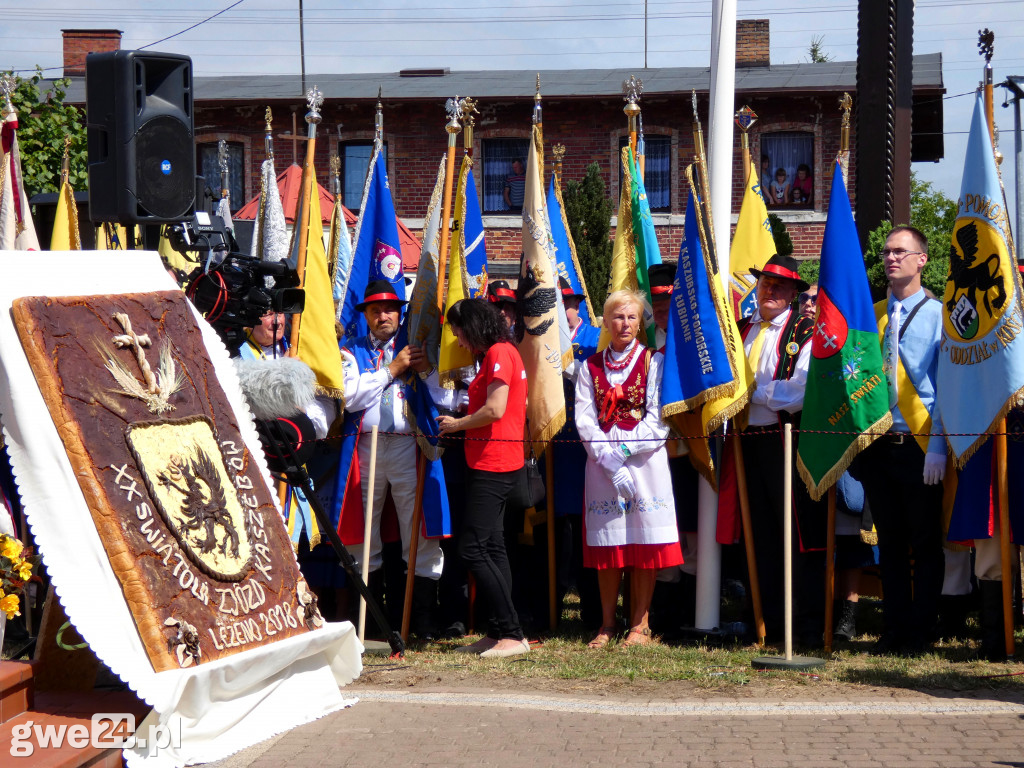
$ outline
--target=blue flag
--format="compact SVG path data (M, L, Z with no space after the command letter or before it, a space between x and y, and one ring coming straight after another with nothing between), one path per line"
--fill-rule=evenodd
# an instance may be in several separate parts
M586 290L582 273L578 263L575 249L565 218L560 189L557 187L554 175L552 175L547 194L547 204L551 234L556 251L557 268L560 276L566 279L575 294L579 294L585 297L580 303L578 313L583 322L589 325L593 324L589 295Z
M950 269L943 298L943 339L938 362L937 405L958 467L962 467L1012 406L1019 405L1024 397L1024 323L1020 277L1017 272L1004 197L990 139L982 97L979 92L970 130L958 208L950 252Z
M696 408L707 401L734 394L739 384L729 341L729 324L735 325L728 312L717 272L705 253L700 234L695 192L691 191L686 212L684 231L672 293L665 351L665 365L661 395L663 418Z
M370 161L370 170L364 188L359 219L356 226L353 253L347 276L344 280L344 300L339 309L337 318L342 323L345 338L356 338L366 335L368 329L362 313L355 306L363 301L365 289L369 282L380 279L389 280L399 298L405 299L405 289L401 249L395 213L383 155L378 144Z
M488 272L487 257L483 222L472 169L470 165L466 186L467 192L465 203L465 213L463 221L466 271L465 278L469 293L467 298L487 298Z

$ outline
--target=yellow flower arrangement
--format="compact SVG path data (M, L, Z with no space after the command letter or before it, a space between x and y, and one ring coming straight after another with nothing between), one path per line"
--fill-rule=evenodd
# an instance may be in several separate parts
M0 611L4 612L8 620L20 615L20 601L17 594L5 594L0 600Z
M32 578L34 565L38 562L38 558L27 551L22 542L16 538L5 534L0 534L0 609L9 620L21 614L19 596L27 582Z
M0 556L8 559L13 560L19 557L24 548L22 542L15 538L6 535L0 534Z

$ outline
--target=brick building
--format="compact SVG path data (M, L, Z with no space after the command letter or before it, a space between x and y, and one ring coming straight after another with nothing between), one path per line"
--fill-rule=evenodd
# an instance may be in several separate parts
M474 141L475 170L491 261L518 262L521 218L505 208L502 191L513 160L526 154L537 71L451 71L446 69L377 74L307 75L307 86L316 85L325 96L317 145L318 180L326 186L330 153L341 156L345 206L356 211L373 135L374 109L381 88L389 178L398 216L419 235L439 162L446 148L444 101L455 94L476 98L479 110ZM673 258L678 252L687 197L685 167L693 160L691 89L697 92L699 110L706 127L710 71L705 68L661 68L653 69L540 70L545 143L566 145L563 180L581 179L588 165L597 162L615 202L619 186L618 149L628 137L620 84L632 74L643 80L642 117L647 149L646 182L663 256ZM827 211L832 162L839 147L841 118L838 101L848 91L856 103L856 62L777 65L770 64L768 20L746 20L737 25L736 108L749 104L760 118L749 134L752 158L767 155L769 176L782 167L791 185L800 165L809 168L813 187L809 199L771 207L786 223L799 257L817 257ZM264 158L264 107L273 108L278 171L305 151L302 143L280 138L296 124L303 134L305 106L299 76L205 77L198 71L194 75L197 173L209 172L216 189L216 145L221 138L228 142L232 157L232 199L238 206L258 193L259 168ZM942 158L942 54L914 56L913 161ZM116 49L120 40L107 30L97 32L90 49L86 31L65 32L66 73L72 77L69 100L85 102L80 59L83 51ZM737 129L733 179L734 222L742 195L743 173ZM856 197L857 157L850 162L850 197ZM492 272L503 273L510 265L493 264Z

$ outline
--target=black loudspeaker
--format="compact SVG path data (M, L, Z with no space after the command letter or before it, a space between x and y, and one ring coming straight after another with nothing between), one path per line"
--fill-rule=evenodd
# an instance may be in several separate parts
M185 55L126 50L87 55L86 61L86 96L90 213L93 222L152 223L184 220L192 216L195 200L195 151L193 133L193 84L191 59Z

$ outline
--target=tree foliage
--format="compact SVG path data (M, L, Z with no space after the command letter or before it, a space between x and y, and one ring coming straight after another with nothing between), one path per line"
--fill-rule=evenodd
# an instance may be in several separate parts
M80 190L87 189L87 159L86 130L82 122L83 112L74 106L63 103L71 79L63 78L45 83L42 69L38 68L31 78L16 77L16 88L12 95L12 102L18 114L18 135L24 183L29 197L38 193L59 191L62 161L66 137L72 138L69 150L70 170L69 179L73 188Z
M773 239L774 240L777 254L781 256L791 256L794 250L794 245L785 224L779 216L773 213L769 213L769 221L771 226Z
M613 208L598 163L591 163L581 181L567 181L563 195L566 216L590 299L596 311L600 312L607 294L607 287L610 271L613 244L609 238L610 225Z
M823 43L824 35L820 35L816 37L812 37L808 52L808 59L810 63L826 63L834 60L834 55L825 51Z
M949 257L952 233L957 215L957 203L935 188L931 183L922 181L913 173L911 179L911 215L909 224L920 230L928 239L929 258L922 275L922 284L938 297L943 295L949 268ZM887 285L883 263L879 254L893 225L889 222L884 222L869 234L868 250L865 256L869 282L877 295L883 295Z

